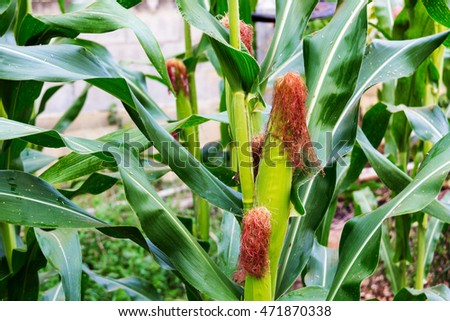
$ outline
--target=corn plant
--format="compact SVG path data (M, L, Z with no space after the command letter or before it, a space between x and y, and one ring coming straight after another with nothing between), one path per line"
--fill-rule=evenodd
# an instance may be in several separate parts
M425 131L437 130L433 147L419 160L416 172L410 177L376 149L385 132L388 120L385 106L375 106L365 114L362 128L358 125L360 99L368 88L412 75L448 37L448 31L402 40L368 40L367 0L339 0L336 12L325 28L305 36L309 18L318 1L276 0L276 28L266 56L255 59L249 19L257 1L175 1L185 22L186 53L167 61L150 29L127 9L140 1L98 0L77 10L52 16L33 15L29 1L3 0L0 6L0 76L1 82L0 138L2 142L0 179L1 265L0 293L5 300L37 300L39 288L39 273L48 262L60 276L60 288L67 300L80 300L82 272L101 284L112 283L150 300L142 284L106 279L83 266L77 230L90 228L115 238L128 239L150 252L163 267L172 271L184 282L190 300L360 300L360 283L375 271L383 243L382 224L393 217L404 219L421 210L441 224L450 223L450 208L436 198L450 169L448 120L444 118L447 132L420 121ZM64 83L82 81L99 88L119 99L136 127L111 133L95 140L67 136L60 131L38 128L32 124L43 83ZM123 28L131 28L160 79L176 97L178 120L172 121L150 96L143 73L120 66L102 45L78 37L83 33L103 33ZM366 159L395 195L389 202L349 221L345 226L337 253L327 246L335 199L359 174ZM128 203L139 219L140 226L114 226L90 214L70 200L73 195L59 183L81 181L80 192L104 192L119 181L125 191ZM192 191L195 199L197 229L183 222L155 191L153 180L169 170L173 171ZM222 114L200 115L196 97L195 66L206 60L213 64L223 80ZM198 124L216 120L222 124L222 133L231 136L229 168L212 168L199 157ZM21 152L27 145L54 148L66 147L71 151L38 176L25 170L25 159ZM209 221L207 203L223 211L222 236L218 243L218 258L209 248ZM203 32L200 43L193 45L190 35L191 26ZM292 291L292 285L303 275L304 287ZM264 94L271 85L274 90L273 99L266 102ZM236 180L224 180L224 172L233 174ZM181 130L180 142L171 134ZM151 147L157 152L145 153Z

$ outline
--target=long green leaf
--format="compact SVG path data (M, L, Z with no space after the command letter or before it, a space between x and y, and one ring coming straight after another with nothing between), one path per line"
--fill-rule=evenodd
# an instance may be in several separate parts
M120 166L119 168L125 189L128 202L139 217L143 230L154 244L166 254L183 277L192 285L212 298L219 300L235 300L239 298L240 294L235 285L225 276L178 219L173 211L169 209L159 197L154 189L149 183L143 171L139 166L138 158L134 156L131 160L131 166Z
M91 86L87 85L81 93L58 121L53 128L55 130L59 132L64 132L73 122L81 111L87 99L88 93Z
M329 146L330 141L327 133L331 132L337 119L351 96L355 87L364 51L367 25L366 1L348 0L350 1L339 1L336 14L328 25L313 36L305 39L303 44L307 86L309 90L308 109L307 117L312 140L315 144L318 156L323 166L332 164L337 160L333 157L335 145ZM294 184L293 196L301 201L306 210L305 218L310 215L309 219L294 218L290 226L285 247L283 251L278 283L277 296L282 295L293 283L300 274L308 260L313 243L315 231L326 212L334 191L336 180L336 168L329 168L331 175L325 175L326 182L318 175L313 179L309 178L308 184L303 184L304 174ZM326 193L312 193L314 184L322 185ZM356 119L346 123L344 127L353 128L356 124ZM328 196L326 200L314 201L319 194ZM327 153L331 150L332 154Z
M367 89L376 84L411 75L417 68L445 39L450 32L445 32L435 35L412 40L398 41L392 41L374 40L367 48L355 90L342 112L334 124L333 135L338 140L342 140L349 143L342 150L342 154L346 153L352 146L354 131L343 125L348 122L354 120L358 112L358 103L362 95Z
M350 273L357 265L363 263L360 259L367 256L371 249L377 253L380 240L380 228L384 220L388 217L416 212L422 210L435 199L441 188L442 184L450 169L450 159L446 153L450 147L450 134L437 143L427 157L428 162L419 172L412 182L400 193L388 203L371 213L357 217L346 224L340 246L339 266L327 299L332 300L358 299L360 282L373 272L377 264L376 259L371 262L365 261L366 266L364 272L354 274Z
M75 227L80 228L84 227L89 228L107 226L106 223L91 215L65 198L65 197L46 182L29 174L16 171L0 171L0 202L2 209L0 212L0 221L18 225L52 228L63 227L70 228Z
M0 3L0 37L4 35L10 26L13 20L16 6L16 0L1 0Z
M265 59L262 63L260 77L261 82L264 82L282 66L289 60L299 47L310 16L319 0L297 1L299 0L276 0L276 23L273 37Z
M341 116L347 102L351 97L356 85L364 53L367 23L366 1L355 0L339 1L335 16L328 25L312 37L307 37L304 41L304 50L307 86L309 90L308 109L307 118L312 140L319 144L317 150L319 159L325 164L332 155L326 155L326 134L335 127L337 119ZM356 125L356 120L352 119L341 126L353 131Z
M29 38L36 37L43 37L38 33L51 34L49 30L56 29L63 32L71 33L75 36L80 33L103 33L112 31L123 28L127 28L132 29L148 57L169 88L172 88L165 64L165 60L162 54L158 43L147 25L128 10L123 7L114 0L97 0L89 6L78 11L60 15L50 16L38 16L33 18L35 24L30 28L23 30L19 37L21 43L26 43ZM31 16L27 17L31 20Z
M400 193L412 180L412 179L380 153L370 144L362 131L358 127L357 138L358 143L368 158L370 163L375 170L382 181L392 190L396 193ZM445 222L450 223L450 209L445 206L436 200L434 200L425 208L425 212Z
M58 229L47 232L39 229L35 229L36 237L42 251L48 261L56 271L60 274L66 300L73 301L81 301L81 274L82 268L81 247L77 231L72 229Z

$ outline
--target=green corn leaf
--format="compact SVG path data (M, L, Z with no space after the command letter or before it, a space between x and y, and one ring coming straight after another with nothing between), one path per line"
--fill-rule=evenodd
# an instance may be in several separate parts
M383 34L389 37L393 36L392 35L392 31L394 24L394 18L395 20L394 14L395 2L390 0L373 0L374 7L376 15L378 21L376 27L380 29Z
M114 177L104 174L94 173L88 177L82 184L82 185L72 189L65 189L60 191L64 196L70 199L76 196L85 194L89 193L90 194L96 195L100 194L109 189L117 183L118 179Z
M233 91L243 89L247 92L250 92L256 80L259 73L259 66L255 59L247 53L244 45L242 51L233 48L229 43L229 33L223 25L196 1L178 0L176 2L181 13L188 23L204 32L210 38L212 46L218 58L224 75L228 80Z
M232 279L233 274L236 270L237 265L238 261L240 242L241 233L241 229L239 223L232 213L224 212L220 230L221 230L221 234L219 238L218 247L219 265L227 276Z
M368 213L374 210L378 207L378 202L375 196L369 187L366 187L359 190L353 192L353 199L355 208L354 213L355 216Z
M59 45L69 49L76 56L79 49L92 58L89 62L97 68L97 75L74 75L71 71L68 75L66 70L73 70L73 66L67 62L56 59L52 64L55 68L55 73L51 79L56 82L59 76L59 81L63 81L65 77L79 77L79 79L90 78L91 83L111 93L123 101L126 105L127 111L146 137L152 142L162 155L166 156L165 161L180 178L184 179L186 184L198 194L213 204L237 214L241 214L241 203L240 194L226 186L215 177L184 148L175 141L173 137L160 126L152 116L160 109L141 89L136 82L122 78L114 78L109 72L113 73L117 77L123 74L123 70L118 70L115 66L106 73L103 67L106 62L100 63L96 58L80 47L69 45ZM72 139L68 147L79 153L89 153L89 148L84 150L70 144L75 140L82 144L89 144L88 140ZM39 46L32 49L33 53L40 50L57 52L53 46ZM25 78L37 76L27 76L24 70L20 69L19 74L13 73L7 77ZM28 62L42 67L48 63L42 56L42 60L35 61L27 56L30 60ZM38 76L40 78L50 77L41 71ZM61 142L55 142L55 147L62 147ZM177 161L181 161L187 166L178 166ZM15 54L9 56L14 60ZM62 74L57 76L56 70ZM53 132L50 136L57 135ZM95 149L99 147L89 146ZM1 70L0 76L3 76Z
M364 92L373 85L404 77L410 76L417 68L445 39L450 32L445 32L435 35L412 40L398 41L392 41L374 40L367 48L356 87L352 95L348 100L345 107L340 114L336 122L334 122L333 137L336 141L344 141L348 143L341 150L341 155L343 155L351 149L354 139L354 127L345 126L349 121L353 121L357 118L359 100Z
M409 107L402 105L397 106L389 106L388 110L393 113L404 112L412 128L419 138L434 143L438 141L449 132L449 124L447 118L440 108L439 106L417 107Z
M3 279L15 286L9 286L8 300L16 301L34 301L38 300L39 290L39 276L38 271L46 266L47 262L36 240L34 229L29 229L26 235L26 242L27 246L26 250L20 248L13 250L13 275Z
M380 244L380 256L384 264L384 268L385 274L390 283L390 287L393 294L397 293L399 289L399 283L400 273L398 265L394 262L394 258L395 254L393 247L391 244L389 236L389 232L386 227L386 225L383 225L382 230L382 236Z
M318 156L324 166L330 159L331 155L326 155L326 136L335 126L354 90L356 85L363 58L366 38L367 18L366 6L368 1L354 0L348 1L339 1L335 15L328 25L313 36L305 38L303 46L306 72L306 80L309 93L307 118L312 140L316 143ZM345 127L353 131L356 125L356 119L352 119L340 125L338 130L344 130L340 127ZM328 148L334 149L335 146L328 146ZM340 137L339 138L333 141L338 142Z
M336 167L328 167L324 169L324 176L318 175L313 181L309 189L300 189L297 196L301 201L305 208L305 214L300 217L292 217L281 256L279 266L276 297L279 297L288 290L299 276L307 264L314 244L315 232L323 218L333 197L333 193L336 180Z
M306 269L306 273L304 277L304 281L307 287L314 286L319 286L324 289L330 289L332 281L336 272L338 261L338 253L337 249L328 248L319 244L317 240L315 240L308 265Z
M308 1L286 0L276 0L276 18L277 22L275 26L274 34L269 48L261 67L260 79L262 83L278 71L284 65L288 64L288 60L297 59L294 54L298 50L306 27L310 16L318 2L317 0Z
M3 36L6 32L10 26L14 17L16 6L16 2L15 0L11 1L3 0L1 1L0 2L0 36Z
M373 146L377 148L381 142L388 126L391 115L386 109L386 104L378 103L368 110L364 116L363 120L362 129ZM357 180L367 162L367 158L361 148L357 145L352 148L350 163L344 177L339 183L339 193L344 192L351 184Z
M62 286L64 290L66 300L73 301L81 301L81 279L82 263L80 242L77 231L72 229L58 229L47 232L39 229L35 229L36 237L40 247L44 255L55 270L60 274L61 278Z
M16 171L0 171L0 203L2 206L2 211L0 211L0 221L11 224L49 228L66 227L64 228L79 227L83 227L87 228L107 226L107 224L93 216L69 201L65 197L46 182L29 174Z
M340 1L335 15L327 26L313 36L305 39L303 45L307 85L309 90L308 109L307 117L312 141L316 143L315 147L319 158L323 162L323 166L330 161L330 165L337 160L333 158L335 146L326 146L331 143L327 136L331 132L336 121L345 106L346 102L351 96L355 87L364 51L366 35L367 20L366 7L367 1ZM277 288L277 296L282 295L294 282L300 274L308 261L313 244L315 231L326 213L333 196L336 182L336 167L329 167L324 179L318 175L304 184L304 177L300 176L295 182L293 193L294 197L298 197L306 212L304 218L296 218L292 219L284 249L282 255L280 272ZM356 118L344 124L348 128L356 126ZM316 192L315 185L322 186L321 190L327 192ZM314 201L320 195L321 201ZM324 200L324 195L329 196ZM327 153L331 150L332 154Z
M139 217L143 229L152 242L170 258L172 263L182 276L193 286L212 298L219 300L235 300L239 298L240 294L237 287L225 276L178 219L173 211L169 209L159 197L154 189L149 183L143 171L139 166L137 158L134 154L129 166L123 166L119 167L128 202Z
M34 118L30 123L34 124L37 117L39 115L43 112L44 112L48 101L53 97L53 95L57 93L59 89L60 89L65 85L58 85L50 87L44 92L44 93L39 104L38 112L36 114Z
M368 158L370 163L382 181L392 190L396 193L400 193L412 180L412 179L391 162L383 155L376 150L368 141L363 132L358 127L357 138L358 143ZM433 216L445 222L450 223L450 209L445 206L436 200L434 200L426 207L424 211Z
M20 156L23 163L24 171L28 173L32 173L48 165L57 159L55 157L33 149L26 148L26 149L22 151Z
M83 270L93 281L97 283L101 286L108 292L118 291L116 290L122 289L129 295L132 300L137 301L161 301L161 298L157 291L148 281L132 277L130 278L114 279L106 277L101 276L92 271L85 266L83 266Z
M87 85L81 93L58 121L53 128L55 130L59 132L64 132L74 121L81 111L87 99L88 93L91 86Z
M450 28L450 5L448 0L423 0L423 3L427 11L432 18L439 23L446 27ZM444 42L445 46L450 47L450 37Z
M332 300L359 300L359 289L361 281L375 270L378 260L378 255L372 255L378 252L381 234L381 226L384 220L389 217L417 212L422 210L435 199L441 188L442 184L450 169L450 160L446 152L450 146L450 135L447 135L434 146L427 158L427 162L408 186L389 202L371 213L360 216L349 221L344 229L340 244L339 266L327 299Z
M325 301L326 299L327 294L328 290L318 286L309 286L307 287L301 288L297 290L295 290L279 298L279 301Z
M450 301L450 290L447 286L442 284L443 285L439 285L421 290L417 290L408 288L401 289L394 298L394 301Z
M29 28L23 28L19 34L19 44L25 44L32 38L42 38L44 34L51 34L54 28L64 35L72 34L74 39L80 33L103 33L125 28L132 29L142 47L150 60L169 88L172 88L165 64L165 60L158 43L147 25L139 19L132 13L123 7L114 0L98 0L87 7L77 11L65 14L52 16L36 16L38 17L27 16L28 20L33 21L29 23Z

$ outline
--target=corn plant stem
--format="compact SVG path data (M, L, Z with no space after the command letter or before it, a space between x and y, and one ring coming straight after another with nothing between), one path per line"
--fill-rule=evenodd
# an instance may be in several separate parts
M240 33L240 28L239 5L239 0L228 0L229 15L230 37L230 45L236 49L240 49L241 44Z
M417 240L418 244L417 245L417 253L416 270L415 289L419 290L423 289L424 283L424 278L426 277L425 272L425 253L426 249L425 248L426 241L427 219L428 219L426 214L423 214L423 217L419 220Z
M253 207L254 195L254 183L253 160L251 150L251 136L249 122L249 115L244 92L236 92L233 96L232 106L235 124L235 137L236 145L235 149L238 162L238 168L241 186L242 197L243 199L244 213Z
M283 245L287 230L290 211L290 199L292 184L293 169L289 162L289 157L282 147L282 142L273 138L269 135L266 139L263 149L263 156L259 165L258 175L256 181L256 198L255 202L257 206L264 206L271 212L271 232L269 249L271 284L271 299L274 299L277 281L277 275L279 262Z
M199 239L205 241L209 241L210 222L209 205L207 201L195 193L193 196L194 205L194 209L197 216L197 230ZM189 97L191 108L191 114L198 114L198 104L195 75L195 71L190 71L188 74ZM193 48L192 43L191 28L187 21L184 21L185 51L186 58L191 58L193 55ZM199 131L198 126L193 126L193 132L195 144L196 144L194 150L190 151L196 159L201 160L200 143Z
M12 262L12 258L13 250L18 247L17 246L15 227L15 226L10 224L4 223L0 223L0 230L2 237L2 239L6 257L10 271L11 272L13 272Z

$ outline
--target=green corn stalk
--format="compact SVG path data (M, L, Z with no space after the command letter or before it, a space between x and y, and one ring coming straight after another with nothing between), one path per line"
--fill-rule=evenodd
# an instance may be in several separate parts
M188 78L185 65L181 60L172 59L167 62L169 73L171 76L176 96L176 103L177 119L184 119L190 116L194 113L191 103L191 92L188 83ZM204 241L208 241L209 237L209 226L210 222L209 211L209 207L207 201L202 199L199 195L195 194L193 196L195 213L197 214L197 229L196 231L198 238ZM200 161L201 155L199 145L199 135L197 126L192 126L182 130L182 135L185 139L188 151Z
M196 194L194 194L194 209L197 216L197 226L198 236L201 240L205 241L209 240L210 218L208 202ZM198 114L198 103L195 76L195 70L193 70L188 72L188 84L190 96L190 101L192 114ZM190 25L185 20L184 24L185 40L185 47L186 51L185 55L186 59L192 58L193 54L191 31ZM194 137L198 145L200 145L200 140L198 126L192 126ZM199 161L201 158L200 148L195 148L193 154Z

